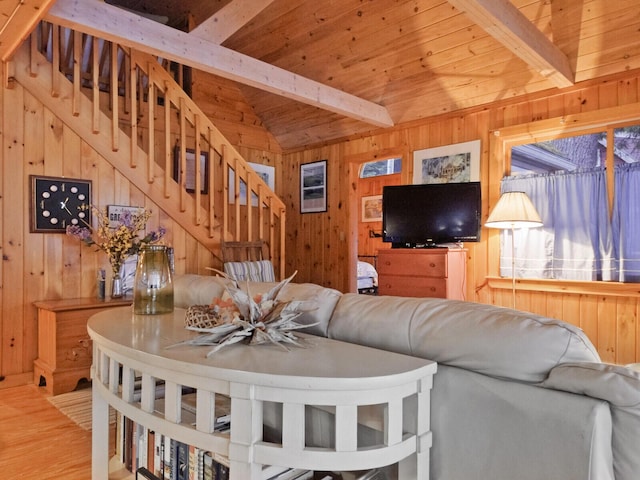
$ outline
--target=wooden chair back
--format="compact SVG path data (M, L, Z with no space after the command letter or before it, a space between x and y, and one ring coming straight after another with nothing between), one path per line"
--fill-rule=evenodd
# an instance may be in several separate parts
M262 241L251 241L245 242L239 241L237 242L224 242L221 246L223 262L236 262L251 261L270 260L270 255L269 248L266 242Z

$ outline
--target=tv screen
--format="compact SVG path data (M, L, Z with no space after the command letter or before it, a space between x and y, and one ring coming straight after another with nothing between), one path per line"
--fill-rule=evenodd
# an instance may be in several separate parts
M408 248L435 247L442 244L465 242L476 242L480 241L481 217L481 191L479 182L468 182L466 183L425 184L394 186L383 187L383 241L392 243L394 248Z

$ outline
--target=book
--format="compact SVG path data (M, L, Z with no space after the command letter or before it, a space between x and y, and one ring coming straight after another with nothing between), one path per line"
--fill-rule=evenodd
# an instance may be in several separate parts
M361 471L355 471L343 472L342 476L343 480L383 480L387 478L383 471L379 469L375 468L374 469Z
M155 431L148 429L147 432L147 451L146 455L147 457L146 468L151 472L155 474ZM142 465L143 467L146 465Z
M219 462L216 460L214 460L215 464L215 469L216 475L215 480L229 480L230 476L230 471L229 466Z
M126 469L133 472L133 459L134 449L133 440L134 422L130 419L125 417L124 422L124 430L123 453L123 462Z
M313 478L313 471L305 469L292 468L287 470L272 478L275 480L305 480Z
M161 476L163 467L163 435L159 434L155 434L154 445L154 466L153 473L157 476Z
M197 466L198 466L196 458L198 448L192 445L189 445L188 448L189 452L188 469L188 480L199 480L197 473Z
M164 480L171 480L171 462L172 458L171 453L171 440L169 436L163 435L161 447L161 451L162 467L161 471L162 473L161 478Z
M136 470L136 480L161 480L161 479L145 467L140 467L140 468Z
M268 480L273 480L277 479L279 475L287 471L291 470L290 468L272 465L264 466L263 467L261 475L262 478Z
M176 441L176 451L177 457L176 474L176 480L189 480L189 445L182 442Z
M216 480L216 464L211 453L212 452L203 452L203 480Z
M148 433L147 428L140 424L136 424L136 431L135 436L136 446L135 471L141 467L147 467L147 454L148 448L147 444L148 438Z

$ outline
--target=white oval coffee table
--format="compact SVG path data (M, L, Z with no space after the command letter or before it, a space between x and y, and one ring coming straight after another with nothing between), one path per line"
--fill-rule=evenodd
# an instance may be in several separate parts
M289 352L275 345L231 345L206 359L210 347L170 346L196 335L183 327L185 311L177 308L173 314L151 316L133 315L129 306L103 312L88 319L88 330L93 342L93 459L92 474L94 480L108 478L108 409L110 405L135 422L178 441L228 457L232 480L259 479L265 465L325 470L361 470L399 463L400 478L426 480L429 475L429 451L431 444L429 397L436 364L427 360L310 335L301 335L309 344L308 348L291 347ZM309 409L320 409L331 414L335 433L329 447L308 446L306 440L317 426L305 424ZM263 439L265 404L277 406L282 422L277 442ZM380 420L371 424L381 432L379 445L359 444L359 429L370 420L364 414L372 409L382 412ZM215 431L216 396L230 396L231 420L230 434ZM185 422L182 398L183 386L195 391L195 422ZM163 390L163 412L158 414L156 393L160 384Z

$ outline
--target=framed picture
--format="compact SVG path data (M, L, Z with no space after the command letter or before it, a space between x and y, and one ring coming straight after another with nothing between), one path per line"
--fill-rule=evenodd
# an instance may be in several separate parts
M275 191L275 167L249 162L248 163L267 185L272 191ZM235 172L231 169L229 169L229 203L231 204L235 203ZM246 195L247 186L245 182L241 180L240 183L240 192L239 197L241 205L246 205ZM257 206L258 199L257 199L256 195L252 195L252 205Z
M327 209L327 160L314 162L300 165L300 187L301 213L306 213L325 212Z
M414 152L413 184L436 183L455 183L480 181L480 140L421 150Z
M254 170L262 179L267 185L270 189L275 191L275 167L256 163L248 162L249 164Z
M362 222L367 222L382 221L382 195L376 195L374 196L368 196L362 197Z
M120 224L120 217L123 213L128 212L133 216L143 212L143 207L134 206L112 205L107 205L107 215L109 223L109 228L117 228Z
M191 193L195 192L196 175L195 160L195 150L187 148L186 150L185 175L185 186L187 191ZM204 194L208 194L209 171L208 153L200 151L200 177L201 193ZM174 149L173 174L173 178L179 183L181 182L180 173L180 165L181 167L180 157L181 148L177 144Z

